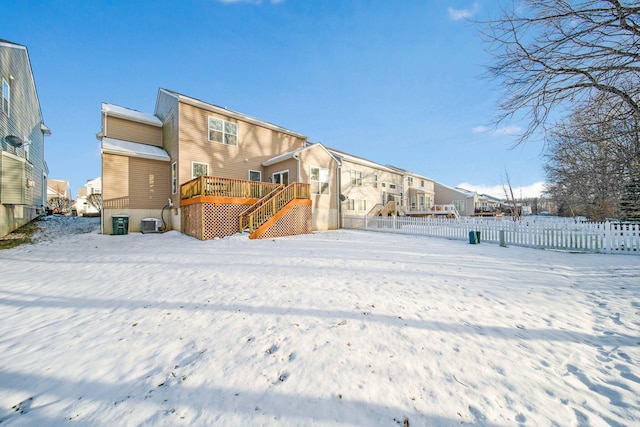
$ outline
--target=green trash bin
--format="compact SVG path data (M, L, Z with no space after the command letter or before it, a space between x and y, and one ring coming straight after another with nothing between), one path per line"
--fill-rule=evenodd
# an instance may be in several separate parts
M480 231L470 231L469 234L469 243L472 244L479 244L480 242Z
M128 234L129 216L127 215L112 215L112 221L113 235L124 235Z

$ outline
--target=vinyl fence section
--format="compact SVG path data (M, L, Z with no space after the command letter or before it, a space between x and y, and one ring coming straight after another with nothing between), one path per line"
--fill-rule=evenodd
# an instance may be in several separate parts
M596 222L577 221L573 219L540 217L525 217L521 220L515 221L510 218L461 218L457 219L439 218L403 217L394 216L386 217L343 216L343 228L447 238L447 239L470 240L469 232L480 232L480 242L548 249L584 252L640 255L640 223Z

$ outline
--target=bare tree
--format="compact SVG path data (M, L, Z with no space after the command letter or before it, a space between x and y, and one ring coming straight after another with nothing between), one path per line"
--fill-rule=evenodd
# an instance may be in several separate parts
M56 213L68 213L70 209L72 204L71 200L65 197L56 197L49 199L47 203L49 208Z
M508 204L511 217L514 221L523 219L521 217L522 212L519 208L518 203L514 195L513 188L511 184L509 176L507 172L505 172L506 178L506 186L503 181L503 191L505 195L506 200Z
M612 112L611 95L599 94L587 107L579 109L569 118L559 123L549 135L550 146L545 167L548 185L548 192L565 215L584 215L596 221L617 216L619 203L623 188L636 169L638 151L637 124L631 117L620 122Z
M102 194L96 193L87 196L86 199L87 203L99 211L102 211Z
M529 123L517 142L523 142L539 129L545 130L562 114L589 103L596 93L607 93L615 100L617 120L621 122L630 117L640 120L640 3L636 0L525 0L509 2L509 7L503 8L499 18L483 22L481 32L489 43L494 62L487 68L489 76L501 84L506 96L499 106L498 123L511 119L521 113Z

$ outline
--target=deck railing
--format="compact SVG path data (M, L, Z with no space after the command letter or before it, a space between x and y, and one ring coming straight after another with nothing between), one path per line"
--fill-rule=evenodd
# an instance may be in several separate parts
M197 196L215 196L228 197L251 198L259 199L270 193L280 185L278 184L253 181L205 176L199 176L186 183L181 185L181 199L187 199Z
M248 227L251 234L265 223L291 201L295 199L299 199L310 200L310 185L301 183L293 183L274 193L268 198L260 203L258 207L250 213L244 219L241 214L240 221L240 232Z
M249 216L269 201L274 194L279 191L285 188L284 185L281 184L250 207L241 213L239 219L239 231L241 232L248 227Z

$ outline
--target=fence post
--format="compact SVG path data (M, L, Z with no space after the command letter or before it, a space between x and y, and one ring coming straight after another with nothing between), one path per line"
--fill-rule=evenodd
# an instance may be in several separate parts
M612 252L612 238L611 225L610 221L606 221L604 224L604 243L606 246L606 253L611 254Z
M367 216L365 213L364 218L365 231L367 228L368 230L368 225Z

